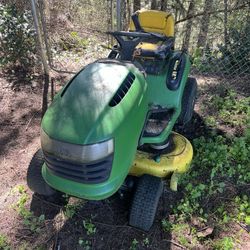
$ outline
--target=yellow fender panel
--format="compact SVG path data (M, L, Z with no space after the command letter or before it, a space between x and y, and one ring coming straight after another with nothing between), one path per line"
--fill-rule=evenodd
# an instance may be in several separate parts
M153 51L157 50L160 45L162 45L162 42L159 42L155 44L153 43L142 42L138 44L135 48L137 49L141 49Z
M169 153L160 155L156 162L155 155L147 152L137 151L137 153L129 174L135 176L140 176L144 174L147 174L163 178L169 177L170 175L174 173L173 178L170 185L173 190L176 190L177 188L178 175L186 172L191 162L193 155L193 149L191 144L186 138L179 134L174 132L173 135L173 139L175 146L174 150Z

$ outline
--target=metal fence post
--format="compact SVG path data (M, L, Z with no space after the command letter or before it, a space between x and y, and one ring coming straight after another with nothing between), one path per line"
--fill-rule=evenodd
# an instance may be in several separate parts
M42 112L42 116L43 116L47 109L48 105L48 97L49 79L50 79L49 72L49 68L45 51L43 45L42 35L40 30L37 12L36 5L36 0L31 0L31 7L34 21L35 31L36 29L37 38L39 49L40 54L43 66L44 72L44 84L43 95Z

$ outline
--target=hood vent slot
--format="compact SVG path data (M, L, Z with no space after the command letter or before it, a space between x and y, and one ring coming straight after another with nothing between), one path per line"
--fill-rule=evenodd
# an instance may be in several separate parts
M113 97L109 103L109 106L113 107L120 103L120 102L124 97L129 90L133 83L135 79L135 75L134 74L130 72L124 80L123 82Z

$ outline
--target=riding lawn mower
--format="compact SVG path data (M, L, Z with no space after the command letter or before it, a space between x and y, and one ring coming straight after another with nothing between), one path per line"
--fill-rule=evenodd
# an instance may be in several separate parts
M27 174L27 184L36 193L46 198L65 194L88 200L103 200L126 188L133 193L129 215L129 225L148 231L153 224L159 200L162 193L164 180L170 179L170 189L176 191L179 176L187 171L192 159L193 151L190 142L183 136L172 131L175 125L185 126L191 119L196 98L197 84L195 79L188 77L190 66L189 56L183 51L174 51L174 20L172 15L165 12L149 10L141 10L132 15L128 31L119 31L109 32L117 41L117 45L113 46L108 57L94 62L86 66L81 70L59 91L42 119L41 128L41 147L32 158Z

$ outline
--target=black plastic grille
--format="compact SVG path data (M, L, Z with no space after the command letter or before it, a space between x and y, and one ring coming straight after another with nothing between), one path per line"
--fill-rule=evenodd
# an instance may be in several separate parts
M124 80L123 82L111 100L109 104L109 106L113 107L120 103L120 102L124 97L132 85L135 79L135 75L134 74L130 72Z
M113 155L109 155L109 156L99 161L92 163L77 163L71 162L67 160L61 159L44 152L45 162L48 168L53 174L63 178L82 183L87 184L96 184L101 183L105 181L109 178L111 171L113 159Z

